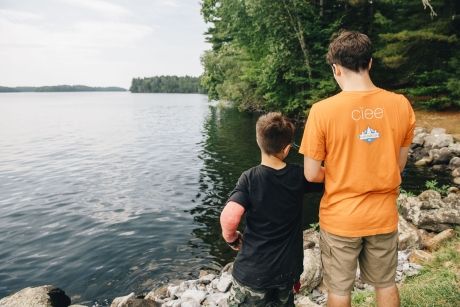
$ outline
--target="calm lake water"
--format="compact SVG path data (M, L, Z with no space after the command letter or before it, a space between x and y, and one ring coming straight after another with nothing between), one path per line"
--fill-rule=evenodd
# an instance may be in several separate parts
M254 134L256 117L209 101L205 95L105 93L14 93L0 95L0 298L28 286L52 284L63 288L75 303L107 305L116 296L125 295L132 291L139 294L172 280L196 277L199 269L218 269L236 255L221 241L218 217L225 201L242 171L260 162ZM437 178L430 170L408 167L403 188L409 191L420 192L426 179ZM318 194L306 199L305 226L316 221ZM302 162L302 157L298 153L292 152L289 161ZM446 176L438 176L441 184L450 181Z

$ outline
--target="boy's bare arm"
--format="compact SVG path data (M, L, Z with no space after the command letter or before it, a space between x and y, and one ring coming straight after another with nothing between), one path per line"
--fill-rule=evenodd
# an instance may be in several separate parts
M325 173L324 169L325 168L321 166L322 162L322 161L312 159L312 158L305 156L304 159L304 174L307 181L312 182L324 182Z
M220 221L222 230L222 236L226 242L234 242L238 239L239 235L237 231L238 226L245 211L244 207L237 203L233 201L229 201L223 210L220 217Z

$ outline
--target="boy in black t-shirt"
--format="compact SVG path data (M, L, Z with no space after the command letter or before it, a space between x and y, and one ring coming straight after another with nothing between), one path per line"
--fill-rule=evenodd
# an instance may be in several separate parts
M284 163L289 152L294 135L294 125L286 118L279 113L269 113L260 117L256 125L257 143L261 151L261 164L243 172L222 213L220 219L223 237L232 249L239 251L233 266L233 283L230 296L228 300L229 306L294 306L293 285L298 281L303 270L302 202L304 193L311 191L322 191L323 185L306 182L302 166ZM243 237L237 228L244 213L246 213L246 226Z

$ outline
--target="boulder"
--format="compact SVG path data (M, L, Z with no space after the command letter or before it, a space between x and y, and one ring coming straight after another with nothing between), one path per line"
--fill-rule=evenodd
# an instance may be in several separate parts
M122 297L118 297L113 300L110 306L111 307L156 307L161 306L161 304L155 301L147 299L137 298L134 293L129 293L131 294Z
M435 135L435 136L437 135L446 134L446 129L438 127L435 127L434 129L433 127L430 133L430 135Z
M182 294L181 299L184 300L193 301L197 303L198 305L198 307L201 303L206 297L206 293L205 291L195 290L187 290Z
M399 242L398 246L399 250L414 249L418 249L421 245L421 237L419 233L417 228L406 221L403 217L399 216L399 221L398 225L399 233Z
M322 277L322 269L320 253L320 249L308 249L304 251L304 258L303 262L304 270L300 277L301 289L301 293L308 293L315 288L321 283Z
M441 200L440 194L435 191L429 190L422 193L417 197L400 197L398 200L401 215L408 221L420 228L437 232L440 232L446 229L454 227L456 225L460 225L460 195L451 193L448 198Z
M453 180L454 184L459 185L460 185L460 177L455 177Z
M317 248L319 245L319 236L320 238L319 232L312 228L308 229L303 232L303 250L313 248L316 246Z
M421 133L415 134L415 135L412 142L412 145L419 146L423 146L425 137L429 135L428 133L424 132L419 132Z
M460 157L453 157L449 162L449 168L451 169L455 169L460 167Z
M429 151L429 149L424 147L415 147L410 150L409 155L411 159L417 161L425 157L428 157Z
M460 167L455 168L452 172L453 173L451 173L454 178L456 177L460 177Z
M429 155L433 157L433 164L449 164L450 161L453 157L453 155L451 151L446 147L443 147L439 149L431 149Z
M230 287L231 287L232 281L232 276L229 274L224 272L219 279L219 280L216 286L218 291L223 292L227 292Z
M297 295L294 302L296 307L319 307L321 306L317 304L310 300L310 298L306 296L301 295Z
M228 293L212 293L208 295L206 299L203 303L204 306L227 306L227 300L230 295L230 292L226 292Z
M445 133L435 134L431 133L431 134L425 137L424 147L429 148L433 148L433 149L437 148L441 148L450 146L453 142L454 140L452 135L446 134Z
M45 286L33 287L29 287L21 290L11 295L0 300L0 306L5 307L17 306L44 307L68 307L71 303L70 298L66 295L64 291L58 288L51 285L43 285Z
M459 156L460 156L460 143L453 143L448 146L448 147L454 155Z

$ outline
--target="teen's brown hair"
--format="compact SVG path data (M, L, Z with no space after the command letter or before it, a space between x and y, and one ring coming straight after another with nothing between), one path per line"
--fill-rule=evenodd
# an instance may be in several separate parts
M338 64L353 71L358 72L362 70L367 70L372 56L372 44L368 36L362 33L353 31L343 31L338 34L338 36L330 43L326 59L329 65Z

